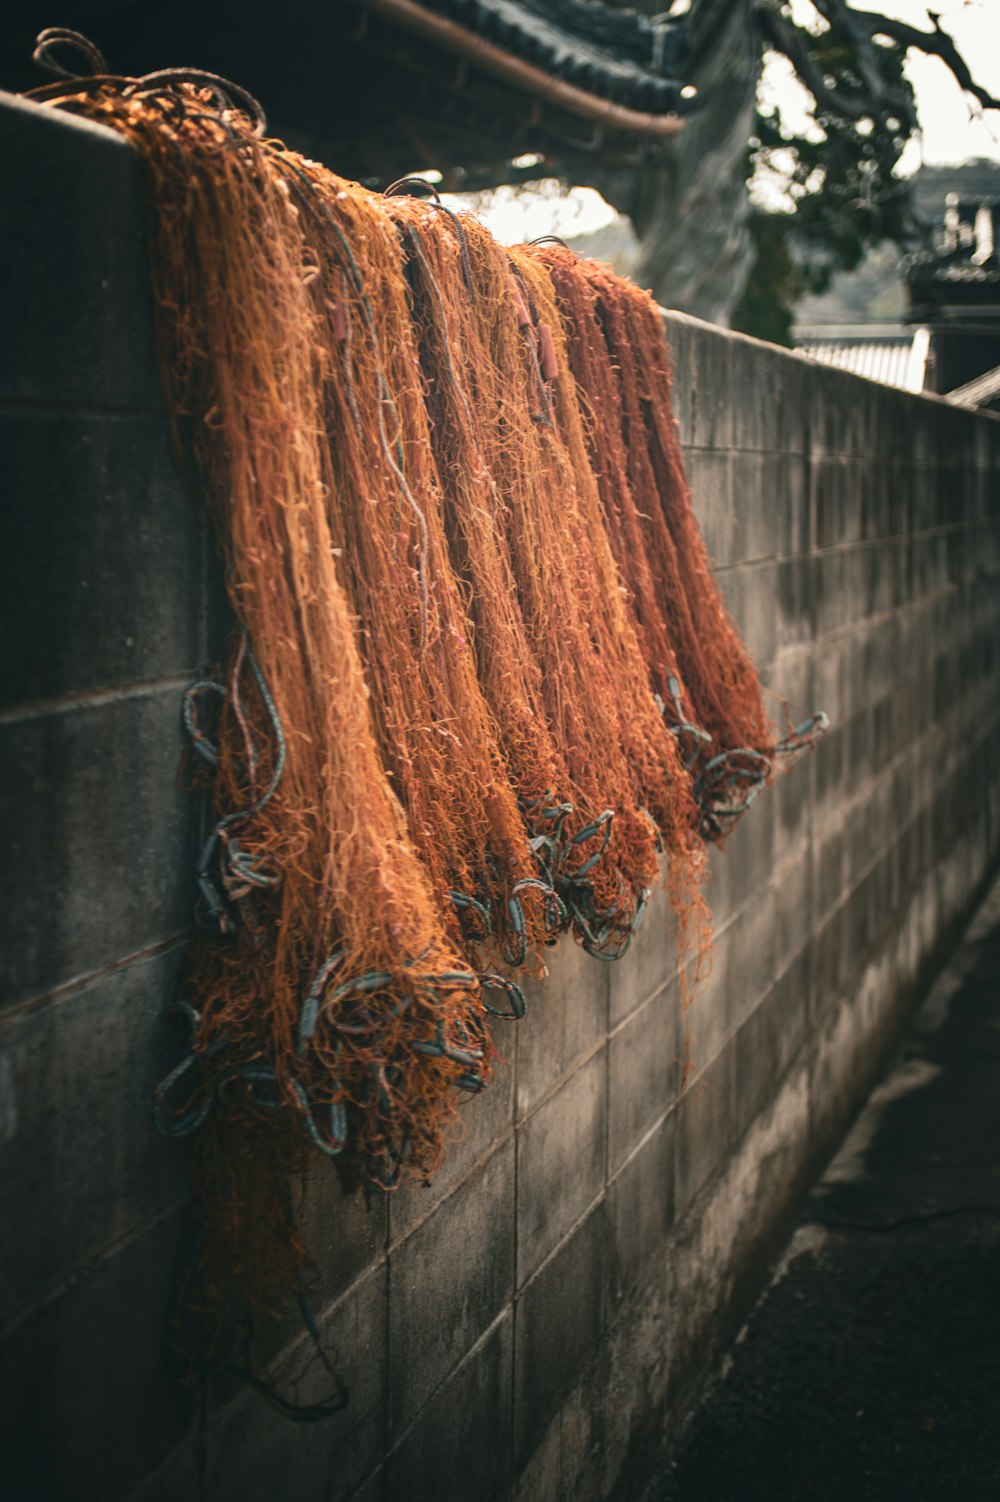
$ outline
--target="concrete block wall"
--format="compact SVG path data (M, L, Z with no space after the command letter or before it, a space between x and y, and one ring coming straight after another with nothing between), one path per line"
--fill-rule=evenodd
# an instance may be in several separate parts
M817 753L766 794L713 862L714 968L684 1017L662 895L624 962L606 967L564 942L521 1023L498 1035L505 1060L490 1093L464 1107L462 1132L437 1180L364 1205L318 1168L306 1188L306 1215L319 1269L315 1304L352 1390L349 1408L327 1424L292 1426L225 1377L179 1389L166 1356L165 1323L188 1183L186 1153L152 1131L150 1091L177 1055L167 1013L190 929L197 815L179 780L181 691L220 645L226 622L213 550L173 471L157 378L136 163L114 137L23 104L4 102L1 324L7 335L0 399L9 498L3 516L3 956L0 1026L0 1161L7 1212L0 1223L0 1473L12 1502L328 1499L332 1502L543 1502L633 1497L646 1461L683 1414L762 1283L800 1189L842 1133L904 1023L914 989L994 867L999 843L1000 422L892 391L670 314L678 413L697 507L729 601L771 686L798 710L826 707L834 726ZM683 1074L686 1030L695 1067Z

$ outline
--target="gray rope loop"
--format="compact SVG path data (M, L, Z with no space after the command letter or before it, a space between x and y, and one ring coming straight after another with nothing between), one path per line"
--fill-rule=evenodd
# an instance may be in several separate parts
M54 54L56 49L68 49L83 55L89 65L89 72L94 75L108 75L108 66L101 52L89 39L72 29L61 27L47 27L38 34L32 60L45 71L58 78L70 80L83 75L62 65Z

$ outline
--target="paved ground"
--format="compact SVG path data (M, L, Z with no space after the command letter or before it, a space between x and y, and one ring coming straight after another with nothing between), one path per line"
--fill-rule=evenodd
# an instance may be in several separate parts
M695 1413L668 1464L645 1495L649 1502L1000 1502L1000 887L998 882L933 991L897 1064L872 1098L842 1149L803 1207L801 1223L781 1268L738 1340L719 1379Z

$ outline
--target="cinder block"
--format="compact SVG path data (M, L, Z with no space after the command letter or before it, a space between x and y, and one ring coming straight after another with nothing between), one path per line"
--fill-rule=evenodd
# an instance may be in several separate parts
M520 1120L545 1094L556 1086L582 1057L593 1051L606 1036L608 1024L609 969L613 967L590 956L567 935L563 937L557 949L548 953L549 976L543 983L527 982L524 986L528 1004L527 1015L516 1028L516 1112ZM620 963L629 964L629 955Z
M496 1064L494 1079L481 1094L460 1097L456 1102L460 1117L448 1134L448 1151L443 1163L426 1186L410 1179L388 1198L391 1240L395 1242L423 1218L473 1170L473 1165L512 1129L514 1071L509 1063L501 1061ZM494 1025L495 1041L510 1055L516 1046L514 1031L522 1024L496 1021Z
M775 973L774 946L775 942L774 889L768 884L717 936L712 950L710 974L693 990L685 1023L690 1039L691 1056L697 1069L706 1069L751 1008L765 995L773 982Z
M859 647L857 633L844 632L826 638L811 654L815 670L814 702L826 712L834 729L841 727L867 703L865 691L856 669Z
M852 603L849 599L845 552L834 551L815 558L813 576L815 633L817 638L821 638L850 624L854 618Z
M820 742L811 758L814 781L814 793L815 801L813 813L814 828L822 827L834 817L849 784L848 767L849 729L834 720L833 726Z
M8 859L3 876L3 906L18 944L7 950L2 999L9 1003L37 995L185 931L191 922L195 891L195 798L179 785L183 743L179 690L166 689L67 712L8 722L0 731L6 774Z
M893 759L898 745L898 738L896 732L896 714L895 695L891 694L872 705L869 714L871 729L871 750L870 769L872 773L878 773Z
M805 1040L809 1005L811 955L804 949L779 978L765 997L746 1019L736 1036L734 1118L735 1131L741 1135L753 1119L776 1095L782 1079Z
M776 514L772 516L772 525L776 534L778 556L783 557L797 556L806 552L810 545L811 508L809 482L809 462L803 451L781 447L777 454L766 456L765 480L773 490L777 505Z
M383 1465L365 1481L360 1488L351 1494L348 1502L387 1502L387 1474Z
M823 1027L817 1033L809 1067L810 1133L814 1143L825 1146L836 1142L847 1122L867 1096L885 1066L888 1050L901 1021L899 991L893 980L893 958L889 952L861 970L828 1010Z
M775 780L769 795L774 804L775 818L774 843L775 861L782 860L809 839L811 834L813 805L812 794L814 771L814 758L825 745L826 736L807 760L801 761Z
M898 457L894 457L887 463L886 470L888 481L889 533L896 536L906 536L912 529L911 523L912 507L913 503L909 469L905 462Z
M864 602L863 613L869 616L880 616L891 610L896 602L896 567L893 551L880 542L876 542L865 548L862 554L864 574Z
M847 372L826 369L813 374L813 396L809 416L809 435L813 453L818 456L835 457L839 456L866 457L872 455L874 444L874 405L871 395L871 384Z
M777 556L778 541L775 517L780 501L775 482L776 476L774 460L760 453L737 452L732 455L731 491L732 495L732 537L730 562L754 562Z
M843 615L839 625L855 627L870 616L868 564L869 545L857 544L849 546L842 551L844 592Z
M695 448L686 460L687 476L691 491L692 505L711 559L717 564L730 564L738 559L733 499L732 456L726 451L718 452Z
M317 1284L316 1301L325 1305L340 1296L342 1292L385 1254L387 1241L390 1194L372 1194L368 1199L360 1188L346 1194L331 1161L316 1154L310 1162L304 1187L301 1221L302 1232L315 1267Z
M614 1174L639 1141L673 1104L680 1088L683 1059L683 1017L677 982L665 988L622 1026L609 1040L608 1125L608 1165L610 1174Z
M802 647L812 641L815 631L813 612L813 588L814 560L804 555L779 562L775 575L777 611L776 616L776 651L783 652Z
M159 1221L111 1257L86 1268L66 1289L7 1334L0 1350L0 1388L5 1393L0 1420L0 1452L4 1457L4 1496L19 1502L71 1502L85 1495L112 1502L126 1497L177 1448L194 1423L195 1394L179 1386L167 1361L167 1333L176 1260L185 1230L180 1215Z
M780 974L810 941L813 925L812 878L810 852L805 848L798 858L787 863L776 873L774 880L775 895L773 917L775 931L773 954L774 974Z
M692 405L694 350L700 336L700 327L681 314L667 312L662 319L673 379L672 390L672 407L682 445L687 452L694 443Z
M774 863L774 812L769 793L765 791L738 823L722 849L714 845L710 851L711 881L706 891L717 928L721 927L735 911L761 891L770 878Z
M811 649L782 653L761 680L765 687L765 706L780 735L817 706L817 696L815 682L815 658Z
M180 1035L167 1022L167 1011L176 993L184 959L183 944L170 951L135 963L79 993L29 1011L0 1018L0 1061L5 1129L0 1135L0 1172L11 1211L0 1224L1 1319L165 1209L187 1195L190 1154L186 1145L169 1143L155 1131L152 1118L153 1089L180 1057Z
M181 787L179 772L183 745L180 689L136 694L96 706L7 723L0 731L8 807L2 819L8 845L0 898L15 945L4 952L3 1001L8 1004L39 994L189 929L195 899L196 797Z
M813 403L813 388L817 373L815 365L804 357L785 356L773 360L771 395L773 399L776 420L775 447L779 453L805 459L810 447L810 415ZM802 547L809 545L804 541Z
M912 539L907 533L894 540L893 549L894 587L894 604L905 609L919 597L914 582Z
M718 579L728 609L756 664L761 667L771 662L777 650L777 564L772 562L743 565L720 572Z
M845 763L849 787L857 786L877 769L873 747L873 717L870 711L855 716L846 727L846 758Z
M620 960L607 965L610 993L610 1026L616 1026L660 989L676 974L678 965L678 948L676 919L671 909L665 888L661 883L651 895L647 909L628 951Z
M611 1291L614 1302L620 1302L639 1279L644 1266L662 1254L674 1217L675 1183L675 1141L677 1114L672 1112L664 1118L638 1150L620 1169L609 1184L607 1200L612 1250Z
M943 588L947 583L947 554L944 534L932 533L926 536L915 536L911 542L911 551L913 572L912 589L916 597L924 597Z
M2 257L7 272L0 287L0 319L7 356L0 379L0 396L92 406L163 407L153 333L153 305L146 252L146 232L138 160L128 146L110 131L37 104L3 95L0 100L5 139L0 185L4 205Z
M4 663L0 707L84 693L194 670L204 662L204 539L194 503L182 490L172 464L166 417L51 413L29 409L0 414L0 442L5 458L7 500L0 525L0 589L6 605L1 640Z
M894 614L895 641L889 661L885 667L886 680L894 669L897 676L904 672L928 674L936 645L940 650L948 645L948 622L955 620L954 600L943 601L939 599ZM888 686L884 678L882 686Z
M891 531L890 497L888 476L883 466L875 463L871 463L865 468L863 534L868 539L885 538Z
M200 1441L196 1430L178 1446L157 1469L146 1476L136 1489L129 1494L127 1502L178 1502L178 1498L193 1498L198 1496L202 1482L203 1472Z
M602 1049L536 1110L519 1129L517 1153L517 1285L522 1287L603 1189L606 1181L608 1064L607 1049Z
M392 1434L399 1435L412 1421L421 1406L474 1345L512 1296L514 1269L514 1143L506 1143L390 1253L390 1401Z
M464 1502L495 1497L510 1473L512 1397L513 1319L508 1313L467 1358L426 1407L386 1461L385 1502Z
M678 1216L684 1216L704 1184L726 1159L733 1139L735 1119L736 1047L733 1039L709 1066L696 1072L677 1106L675 1177L675 1209Z
M695 447L719 452L733 447L734 415L730 365L734 340L721 333L717 336L702 327L692 345L692 357L687 384L687 409L683 429L690 435L686 441Z
M499 1495L500 1502L551 1502L551 1498L560 1497L563 1469L563 1412L555 1414L542 1436L537 1439L529 1456L510 1487Z
M365 1275L318 1318L322 1337L335 1354L338 1373L350 1389L347 1407L320 1422L291 1424L249 1390L209 1419L205 1495L215 1502L267 1502L279 1497L322 1497L333 1502L345 1502L378 1462L386 1447L386 1365L387 1271L384 1264ZM314 1357L314 1348L305 1331L274 1369L275 1386L299 1403L322 1403L332 1392L332 1379Z
M845 880L848 885L853 885L869 865L889 844L895 833L892 817L891 773L876 779L855 801L846 812L844 830L844 863Z
M813 476L816 536L817 547L826 548L861 538L863 527L863 509L859 462L838 455L818 456L813 460Z
M610 1237L608 1231L606 1204L602 1200L518 1298L515 1308L514 1422L515 1464L522 1462L545 1427L561 1396L579 1382L586 1362L594 1355L604 1332L607 1314Z
M819 922L841 901L847 888L845 819L843 813L839 813L814 836L811 851L813 873L812 890L815 916Z
M736 337L730 339L729 360L729 378L733 399L732 429L734 449L746 452L760 452L776 447L777 421L774 399L774 385L780 377L780 370L784 363L781 356L776 357L769 346L746 337Z

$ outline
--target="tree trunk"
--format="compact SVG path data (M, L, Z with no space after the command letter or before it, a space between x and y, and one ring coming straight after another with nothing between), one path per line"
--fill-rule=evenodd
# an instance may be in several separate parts
M638 173L628 202L621 205L633 220L642 250L635 280L651 288L661 304L725 325L743 290L753 255L748 229L749 209L747 186L749 140L754 128L756 90L761 58L760 40L748 0L694 0L691 22L695 51L693 77L699 91L697 108L687 117L684 131L664 146Z

